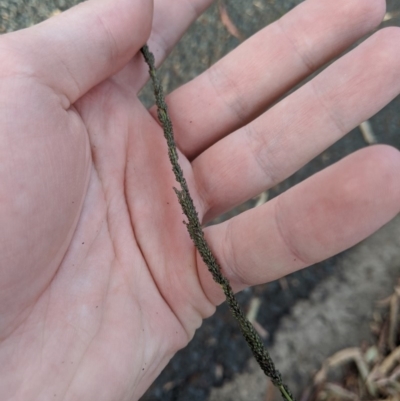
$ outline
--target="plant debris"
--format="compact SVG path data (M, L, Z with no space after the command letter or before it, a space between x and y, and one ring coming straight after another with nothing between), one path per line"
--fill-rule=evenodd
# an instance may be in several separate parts
M221 21L222 23L230 34L239 40L242 41L245 39L243 35L232 21L228 14L225 4L221 1L218 4L218 8L220 16Z
M336 353L326 360L319 372L315 375L313 385L305 391L301 400L306 401L400 401L400 337L399 333L400 291L400 286L397 286L393 294L389 297L376 303L377 310L373 314L373 320L371 324L371 330L376 339L375 344L353 348L347 348Z
M396 10L398 11L388 12L386 13L383 19L384 22L388 21L392 19L396 18L400 16L400 10Z
M378 141L375 135L370 122L368 120L361 123L359 127L362 134L364 140L367 144L371 145L377 143Z

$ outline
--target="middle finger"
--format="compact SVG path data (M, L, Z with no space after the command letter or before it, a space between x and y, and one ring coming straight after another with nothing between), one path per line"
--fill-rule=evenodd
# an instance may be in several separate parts
M400 93L400 53L395 51L400 43L400 29L391 27L381 30L355 49L330 66L315 78L277 104L253 122L224 138L208 149L192 162L193 171L202 197L206 221L226 211L285 179L352 129L377 112Z

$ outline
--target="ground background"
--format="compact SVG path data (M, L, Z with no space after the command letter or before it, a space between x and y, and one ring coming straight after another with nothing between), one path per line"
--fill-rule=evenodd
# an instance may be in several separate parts
M357 248L306 270L292 275L286 279L243 292L239 297L245 309L249 308L251 301L257 298L262 302L256 319L268 334L266 342L273 350L289 380L297 388L306 385L308 376L326 353L332 352L348 343L352 333L358 338L363 335L367 338L367 325L361 323L367 320L369 301L363 302L365 309L357 303L350 307L354 312L343 316L344 320L337 317L334 312L341 302L381 295L388 289L399 271L400 261L397 256L400 221L396 221L380 233L365 246L381 256L376 262L381 267L377 276L370 272L375 267L371 253ZM177 354L147 393L142 397L142 401L184 401L222 400L264 400L266 381L250 361L250 354L224 304L214 316L206 320L188 347ZM243 38L247 38L297 5L301 0L226 0L215 4L193 25L161 68L160 76L168 92L196 76L240 44L240 40L230 34L221 20L220 6L223 5L231 21L238 29ZM0 0L0 34L23 28L39 22L55 12L62 11L76 4L79 0ZM318 171L342 158L355 150L368 145L363 138L359 129L355 129L346 136L291 177L269 191L269 198L273 197ZM378 141L400 147L400 98L398 98L370 120ZM397 0L388 0L388 11L394 13L394 17L381 25L400 25L400 6ZM252 200L223 217L228 218L254 205L257 200ZM318 340L316 333L332 331L333 324L339 335L328 337L325 332L325 343ZM140 97L147 106L153 104L150 89L146 88ZM307 359L306 365L298 369L298 358ZM351 267L358 274L357 278L347 275ZM303 351L311 346L320 351L309 353ZM365 269L364 260L369 260L369 269ZM310 343L310 330L315 335ZM387 254L393 255L388 260Z

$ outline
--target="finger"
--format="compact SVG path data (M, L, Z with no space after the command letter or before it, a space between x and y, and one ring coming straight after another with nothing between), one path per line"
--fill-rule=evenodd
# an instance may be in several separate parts
M161 0L155 0L154 8L154 14L152 30L148 44L155 56L157 65L160 65L191 24L210 6L213 0L187 0L183 1Z
M301 4L282 18L256 34L223 59L197 78L169 95L167 100L175 129L177 143L180 148L189 158L193 158L216 141L254 118L292 87L364 35L379 23L383 17L386 3L382 0L338 0L334 2L315 0L310 0Z
M121 69L141 47L146 41L150 33L152 21L152 1L146 0L92 0L81 4L36 26L2 37L2 45L18 58L24 65L20 68L22 72L32 75L61 94L66 96L69 102L73 103L94 86Z
M377 112L400 93L400 53L393 50L400 45L400 28L387 28L378 32L354 50L333 64L311 81L276 105L253 122L218 142L198 157L192 164L194 172L203 200L206 221L284 180L352 129Z
M248 286L264 283L278 278L332 256L352 246L371 234L390 220L400 211L400 181L398 177L400 166L400 153L395 149L385 145L377 145L357 152L301 183L264 205L246 212L224 223L206 228L206 235L226 275L236 292ZM205 265L199 260L199 275L204 288L210 299L216 303L222 302L223 296L219 287L214 285Z
M150 37L147 43L151 51L155 57L155 65L159 67L191 24L209 7L213 0L188 0L184 1L164 0L154 0L154 7L153 23ZM131 61L128 66L115 77L115 81L124 87L128 85L137 93L141 90L149 78L148 67L143 61L141 54L137 54Z

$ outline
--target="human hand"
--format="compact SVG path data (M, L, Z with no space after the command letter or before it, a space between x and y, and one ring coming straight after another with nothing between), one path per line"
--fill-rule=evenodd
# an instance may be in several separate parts
M41 24L0 38L2 65L0 73L1 178L0 392L2 399L20 401L44 399L115 401L138 399L177 350L185 346L204 317L211 315L224 297L193 248L182 221L182 213L171 187L176 186L167 156L167 150L154 110L147 112L136 97L147 78L147 69L138 51L147 40L160 63L187 26L211 1L201 0L183 3L166 0L154 3L147 0L89 1ZM399 30L391 28L377 33L308 83L266 112L262 112L292 87L376 26L384 14L384 0L325 1L308 0L277 22L258 33L202 75L171 94L167 99L174 124L181 164L203 223L283 180L354 127L380 109L400 92ZM260 207L204 231L234 290L269 281L345 250L372 233L398 213L400 193L398 174L400 163L398 150L385 146L374 146L357 152Z

